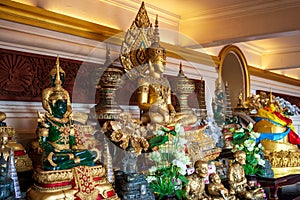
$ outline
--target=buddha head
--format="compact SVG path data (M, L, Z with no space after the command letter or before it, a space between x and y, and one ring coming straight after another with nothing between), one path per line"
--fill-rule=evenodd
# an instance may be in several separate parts
M57 59L56 68L56 74L55 78L53 91L51 95L49 96L49 100L51 103L52 114L56 117L61 118L63 117L67 110L67 106L69 95L68 97L68 92L62 88L61 83L62 85L62 82L60 78L60 68L58 60Z

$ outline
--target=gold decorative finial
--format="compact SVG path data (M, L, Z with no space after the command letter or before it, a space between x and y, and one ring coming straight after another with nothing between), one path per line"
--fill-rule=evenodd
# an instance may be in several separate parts
M160 41L159 32L158 19L158 15L156 15L155 26L155 27L153 35L153 43L155 43L159 44Z
M59 56L57 56L56 63L56 75L55 84L55 88L58 88L56 89L60 88L62 83L60 79L60 69L59 60Z
M58 68L60 73L63 73L65 75L64 69L63 71L62 68L61 69L59 61L59 57L57 54L56 62L55 66L53 68L50 72L50 76L54 78L55 76L56 78L57 70L57 66L59 66L59 68Z

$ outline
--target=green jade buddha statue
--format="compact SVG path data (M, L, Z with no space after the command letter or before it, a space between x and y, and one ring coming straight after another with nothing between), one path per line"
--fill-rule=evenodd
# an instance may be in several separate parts
M93 166L95 156L89 151L85 149L78 149L76 142L76 136L72 118L72 109L68 91L63 88L62 85L64 81L65 73L59 65L59 60L57 57L56 65L52 70L50 74L52 87L44 89L42 95L42 105L46 112L44 115L39 113L38 125L39 143L43 151L42 166L43 170L57 170L68 169L73 167L82 165L87 166Z

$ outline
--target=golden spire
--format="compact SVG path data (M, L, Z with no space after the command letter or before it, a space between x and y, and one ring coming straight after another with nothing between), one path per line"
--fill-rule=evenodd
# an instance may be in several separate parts
M57 56L56 63L56 73L55 86L55 90L59 90L61 89L61 85L62 83L60 79L60 69L59 60L59 56Z
M50 95L49 99L52 101L53 105L55 104L57 100L61 99L62 100L66 100L68 97L67 93L65 91L62 86L62 82L60 78L60 71L59 56L57 56L56 64L55 68L56 70L55 79L54 83L55 85L53 89L53 93Z
M272 94L272 90L270 87L270 94L268 106L271 112L272 112L276 111L276 107L275 106L273 103Z
M51 77L54 78L56 76L57 72L57 64L59 67L58 68L60 73L63 73L65 75L64 69L63 71L62 68L58 65L60 65L59 62L59 56L57 56L56 63L56 64L50 72Z
M153 35L153 43L155 43L159 44L160 41L159 32L158 19L158 15L156 15L155 26L155 27Z

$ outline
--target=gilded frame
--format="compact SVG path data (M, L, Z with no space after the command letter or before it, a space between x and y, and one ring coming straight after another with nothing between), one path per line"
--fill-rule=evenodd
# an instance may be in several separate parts
M243 81L243 91L242 91L244 101L250 94L250 78L248 70L248 65L245 57L243 53L237 46L233 45L228 45L224 47L223 47L218 56L219 60L218 71L218 75L221 79L224 65L224 62L226 58L229 54L234 54L237 59L240 65L241 71L242 71Z

